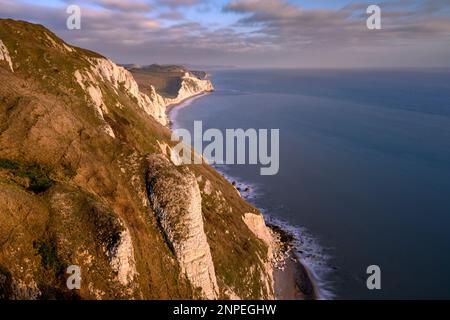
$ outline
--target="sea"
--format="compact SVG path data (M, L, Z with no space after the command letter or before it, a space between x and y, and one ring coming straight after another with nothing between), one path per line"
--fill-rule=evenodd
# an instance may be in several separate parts
M276 69L252 70L212 70L209 75L216 88L215 92L190 101L172 111L173 128L184 128L193 131L194 121L202 121L203 129L216 128L224 132L228 129L279 129L279 173L272 176L260 175L261 165L214 165L218 170L242 187L249 186L250 192L243 192L243 196L263 212L267 219L283 225L297 236L297 252L315 277L323 299L433 299L450 298L450 69L380 69L332 70L312 69L280 70ZM380 289L368 289L368 267L373 265L379 266Z

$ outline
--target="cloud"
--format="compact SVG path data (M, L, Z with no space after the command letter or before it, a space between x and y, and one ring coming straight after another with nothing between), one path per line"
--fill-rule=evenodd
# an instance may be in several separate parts
M207 1L203 0L156 0L155 3L156 5L170 7L170 8L187 7L205 3Z
M427 0L417 5L417 1L407 0L392 1L381 4L383 26L382 30L377 32L369 31L366 27L367 16L365 12L368 4L360 3L354 3L339 9L304 9L285 0L233 0L223 8L224 12L232 12L242 15L236 26L243 27L256 27L258 33L270 36L271 41L290 45L288 46L317 45L328 44L332 46L363 45L383 42L388 43L398 41L402 42L406 39L420 39L432 37L449 36L450 32L450 21L449 16L441 17L435 15L442 11L442 7L449 8L441 3L433 0Z
M382 10L382 31L369 31L366 27L366 3L356 2L341 8L303 8L285 0L233 0L218 8L218 3L210 7L209 11L201 11L200 0L156 0L151 2L139 0L125 2L116 0L85 0L81 2L82 30L67 30L65 22L67 18L66 7L44 6L21 1L0 0L1 16L41 23L70 43L99 52L121 63L160 63L227 64L249 66L311 66L400 65L449 64L444 57L450 55L450 6L434 0L393 0L380 3ZM182 11L185 5L193 6L189 11ZM194 17L188 13L195 10ZM164 1L164 7L157 4Z
M159 14L158 18L160 19L178 21L178 20L182 20L185 18L183 14L181 12L177 11L171 11L169 12L164 12L160 14Z
M147 2L138 0L125 0L127 1L119 0L95 0L94 2L99 5L105 8L109 9L122 11L129 12L135 11L139 12L146 12L151 10L151 7Z

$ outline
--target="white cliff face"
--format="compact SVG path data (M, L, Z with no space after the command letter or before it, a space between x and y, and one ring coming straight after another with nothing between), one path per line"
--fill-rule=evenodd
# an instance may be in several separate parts
M0 60L3 60L7 62L12 72L14 72L14 71L11 58L9 54L9 52L7 48L4 44L2 40L0 40Z
M267 259L266 261L262 260L265 266L266 274L262 279L266 286L267 292L273 292L270 298L274 299L273 290L274 285L273 272L274 247L273 237L271 232L266 225L263 216L260 214L250 213L246 213L243 217L244 222L250 230L254 233L256 237L263 241L268 247Z
M146 113L154 118L163 125L168 125L168 119L166 113L166 107L170 105L176 104L186 99L201 93L212 91L214 88L209 80L201 80L187 72L182 79L181 87L176 98L165 98L158 94L153 86L151 86L151 92L147 95L139 91L138 85L130 72L124 68L117 65L108 59L102 58L88 58L90 65L89 70L76 70L74 76L79 85L84 89L91 87L96 88L96 91L100 90L98 84L99 80L111 83L116 93L123 88L129 94ZM105 104L95 100L97 106ZM95 98L99 94L93 95L89 92L91 98Z
M142 108L145 112L155 118L159 122L165 126L167 123L167 119L165 113L165 107L162 103L161 97L155 93L155 96L149 96L139 91L138 85L129 71L122 67L118 66L108 59L95 58L90 60L91 62L91 70L93 74L100 75L102 80L111 83L116 90L120 90L121 85L132 98L136 99L138 106Z
M185 241L179 243L179 248L181 265L188 277L194 285L200 287L203 291L206 297L211 299L217 297L217 285L215 272L209 245L204 231L203 218L201 208L201 196L199 187L196 181L195 176L191 175L189 180L189 194L186 221L188 232L185 237Z
M162 97L158 96L150 97L140 92L138 86L131 73L122 67L118 66L108 59L100 58L87 58L90 65L90 69L79 70L75 71L74 75L76 82L80 85L83 90L87 90L87 93L97 109L102 109L103 113L107 113L108 107L114 107L106 105L100 96L101 90L99 85L100 81L110 83L117 94L123 89L129 96L137 102L138 106L144 110L149 115L150 115L163 125L167 125L167 118L165 114L165 106Z
M166 105L170 105L177 104L193 96L206 92L210 92L214 90L212 83L208 80L201 80L193 76L186 72L182 79L181 88L179 89L177 97L172 99L168 98L164 99Z
M82 71L76 70L74 74L76 81L80 86L86 93L90 101L93 105L99 117L103 123L103 130L109 135L113 138L115 138L114 132L110 125L105 121L104 116L108 111L106 104L104 103L103 96L102 92L97 82L91 73Z
M108 113L107 107L103 101L103 95L101 89L97 86L89 86L86 90L99 116L103 121L104 122L103 129L105 132L113 138L115 138L115 135L110 125L105 121L104 116L105 113Z
M163 156L154 155L149 157L148 187L150 200L154 209L157 214L159 223L178 261L183 272L195 288L200 288L203 296L208 299L214 299L218 297L218 286L210 249L204 229L200 190L196 178L187 168L183 168L181 172L175 168L171 162Z
M118 280L122 285L126 286L130 284L134 279L137 273L135 265L133 243L130 235L128 230L126 230L121 233L121 238L117 246L109 253L110 257L110 262L113 269L117 272L117 276Z
M261 214L249 213L245 213L243 219L248 228L260 239L268 246L270 251L272 245L272 236L270 231L266 225L263 217Z

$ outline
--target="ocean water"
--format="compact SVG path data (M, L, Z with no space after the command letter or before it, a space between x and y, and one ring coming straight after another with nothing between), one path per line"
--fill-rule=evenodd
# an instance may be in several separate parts
M202 120L204 128L251 128L280 129L280 170L276 176L260 176L259 166L249 165L217 166L224 172L254 186L250 200L268 215L287 222L297 230L300 236L299 250L308 264L317 274L324 289L331 290L335 298L393 299L406 298L450 298L450 70L422 70L233 70L212 72L212 79L217 89L214 93L195 100L188 106L177 109L174 115L175 126L192 130L194 120ZM368 266L374 264L381 267L381 290L368 290L366 284Z

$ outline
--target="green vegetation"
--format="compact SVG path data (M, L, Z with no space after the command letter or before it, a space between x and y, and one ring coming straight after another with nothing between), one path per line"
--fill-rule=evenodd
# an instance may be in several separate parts
M0 159L0 168L4 169L15 170L19 169L20 166L19 166L18 162L12 160L6 159Z
M152 65L152 66L140 69L132 69L131 71L134 77L139 84L140 90L149 95L151 94L151 86L153 86L160 95L169 98L174 98L177 96L182 84L182 77L187 71L185 68L177 66L166 66Z
M53 33L41 25L32 24L22 21L15 21L11 19L0 19L0 37L8 49L14 64L14 73L18 73L23 75L27 78L36 80L44 91L60 94L68 89L74 89L74 80L73 75L75 71L89 66L86 57L95 58L101 58L102 56L88 50L77 48L71 52L66 49L66 44Z
M10 171L14 175L26 179L27 181L26 189L32 192L36 193L40 193L44 192L50 188L54 184L53 180L49 176L49 171L40 165L35 163L29 164L23 164L17 161L8 159L0 159L0 169L4 169Z
M94 203L88 201L87 206L83 211L87 212L87 218L92 226L93 228L93 233L96 234L98 243L104 245L107 249L109 251L116 247L116 246L120 240L121 234L124 229L119 223L117 216L106 208L101 208Z
M44 240L37 240L33 241L33 246L38 254L40 255L42 264L45 269L52 269L56 274L60 272L64 266L58 257L56 243L54 239L46 239Z

